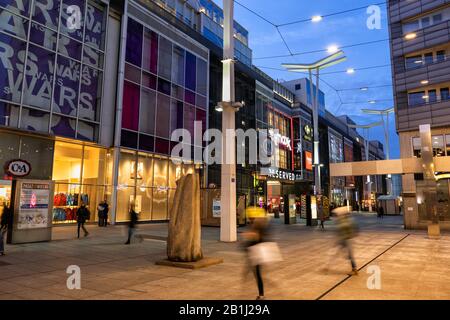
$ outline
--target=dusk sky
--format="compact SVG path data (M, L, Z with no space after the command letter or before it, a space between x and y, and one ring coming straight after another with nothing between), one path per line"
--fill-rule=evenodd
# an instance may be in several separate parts
M379 87L366 90L339 91L343 104L335 91L323 82L319 85L326 95L326 108L335 115L348 115L358 124L366 124L380 120L380 116L368 116L361 112L361 108L385 109L393 106L393 98L390 62L389 37L386 8L386 4L380 4L381 12L381 29L370 30L367 26L368 15L365 8L382 1L354 0L316 0L312 1L298 0L280 0L276 1L260 0L239 0L240 3L255 11L276 25L298 20L308 19L315 15L325 15L361 7L362 9L328 17L317 23L304 22L279 28L287 43L293 53L314 51L324 49L331 45L346 46L379 40L380 42L347 48L342 48L348 60L325 70L322 78L337 90L367 87ZM291 80L302 77L303 75L280 70L282 63L309 63L326 56L327 52L303 54L299 56L270 59L259 59L270 56L288 55L289 51L284 44L275 27L255 15L236 3L235 8L235 19L249 30L250 46L253 50L253 63L274 78L281 80ZM399 158L399 144L395 126L395 117L390 115L390 128L391 158ZM384 143L384 136L382 127L371 129L370 139L378 139ZM356 69L355 74L348 74L344 71L350 68ZM375 100L376 104L368 104L369 100ZM380 66L364 70L357 69ZM216 2L222 7L222 0Z

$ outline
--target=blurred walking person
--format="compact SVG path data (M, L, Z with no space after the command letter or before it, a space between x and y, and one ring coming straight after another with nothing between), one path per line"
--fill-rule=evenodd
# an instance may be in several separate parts
M281 255L275 242L269 242L269 223L264 209L257 207L247 208L247 215L250 219L250 230L243 235L246 240L246 245L248 257L250 263L255 277L258 289L258 293L257 300L264 300L264 284L262 272L263 265L281 260Z
M357 275L358 273L357 266L354 258L352 245L350 240L355 237L357 233L357 226L350 215L346 207L342 207L334 210L332 214L335 216L335 223L337 228L338 248L336 254L336 256L332 256L325 270L328 270L331 263L342 250L347 252L348 258L352 269L349 275Z
M6 205L6 203L4 203L3 207L3 211L0 222L0 256L4 256L5 254L4 244L4 240L11 222L12 216L12 212L11 208Z
M108 204L106 200L105 200L99 204L97 208L98 212L98 225L101 227L106 227L107 225L108 216L109 208Z
M90 217L90 212L83 201L81 201L81 204L77 211L77 222L78 226L77 230L78 238L80 238L80 229L83 229L84 233L85 238L86 237L90 234L89 233L85 227L84 225L86 222Z
M133 201L130 205L130 209L129 216L130 220L128 226L128 239L126 243L124 244L129 245L131 242L131 240L135 233L136 225L138 220L138 216L135 210L135 205Z

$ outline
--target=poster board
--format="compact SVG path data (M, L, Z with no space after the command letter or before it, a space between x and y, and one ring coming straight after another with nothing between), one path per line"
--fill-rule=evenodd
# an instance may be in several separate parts
M51 241L52 223L53 195L53 181L45 180L24 180L13 180L14 208L13 226L12 228L11 243L26 243L47 241Z

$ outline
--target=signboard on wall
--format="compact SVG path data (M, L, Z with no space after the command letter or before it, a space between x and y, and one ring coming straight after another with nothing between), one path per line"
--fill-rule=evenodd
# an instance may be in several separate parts
M5 164L4 169L6 174L10 176L17 177L24 177L30 174L31 172L31 164L28 162L24 160L19 159L16 159L9 161Z
M19 205L16 226L18 230L31 229L48 228L51 224L48 218L50 193L50 183L22 183L20 191L20 203Z
M305 169L311 171L312 171L313 157L312 153L308 151L306 151L304 152L305 158Z
M214 201L213 199L212 209L213 217L218 218L222 217L221 216L221 204L220 200L216 199Z

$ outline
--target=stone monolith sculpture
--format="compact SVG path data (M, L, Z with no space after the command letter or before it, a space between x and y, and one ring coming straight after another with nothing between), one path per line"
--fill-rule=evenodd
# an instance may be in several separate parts
M167 250L168 260L180 262L194 262L203 258L201 246L200 193L200 183L198 173L194 173L185 175L178 180L173 204L170 212L169 231L167 245Z

